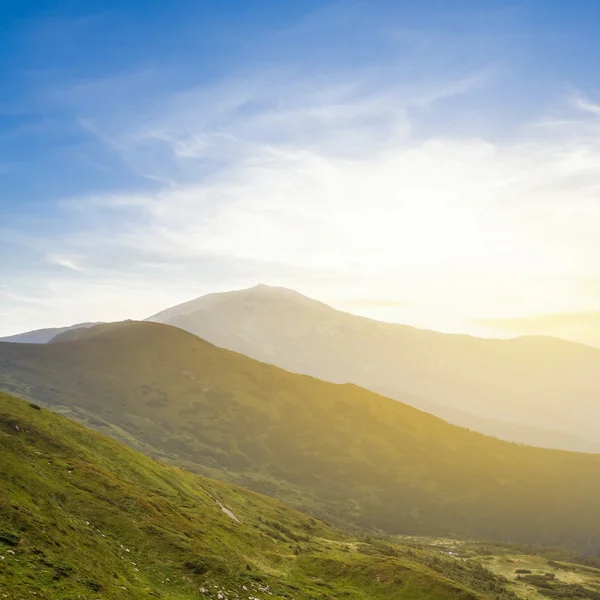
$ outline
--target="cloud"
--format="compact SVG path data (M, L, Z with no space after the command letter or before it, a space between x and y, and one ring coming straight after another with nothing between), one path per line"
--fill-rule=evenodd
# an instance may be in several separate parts
M84 271L84 268L78 263L77 258L53 254L51 254L46 257L46 261L50 264L56 265L73 271L80 272Z
M80 115L80 124L134 171L157 184L150 189L68 198L61 204L70 232L59 237L39 235L35 244L48 263L63 267L61 275L52 274L55 297L73 297L89 311L72 318L79 321L144 316L175 302L217 289L240 287L262 281L293 287L317 297L386 298L386 309L396 302L418 308L401 313L420 325L451 329L479 314L557 311L586 306L592 300L576 286L565 286L565 277L600 279L598 224L600 220L600 129L589 106L575 116L566 109L559 127L523 127L503 136L445 133L442 124L436 133L423 133L423 122L443 123L445 116L470 107L469 98L493 79L493 69L484 68L468 73L420 79L418 83L364 72L304 76L275 69L169 95L136 113Z
M412 115L417 92L393 89L369 95L356 83L288 87L279 81L273 91L262 87L233 95L228 104L203 92L174 100L172 111L150 130L129 132L123 143L135 156L143 148L158 146L181 171L198 170L199 177L182 185L169 185L154 195L103 198L104 207L141 210L146 221L118 238L126 248L167 261L209 256L271 261L274 256L288 264L318 270L363 271L369 275L394 272L418 279L436 277L466 284L475 277L521 282L594 267L587 264L597 246L594 224L599 212L594 196L599 186L598 145L591 134L583 138L519 139L503 143L477 138L416 138L411 132L420 115ZM221 166L204 175L203 162L221 160ZM211 116L211 104L219 105L219 116ZM197 122L195 114L206 115Z
M524 331L533 326L548 327L561 326L584 325L593 322L600 326L600 312L582 312L578 313L542 314L520 317L493 319L477 319L478 322L513 329L517 329L522 328Z
M573 104L576 108L598 116L600 116L600 104L594 102L584 95L579 92L572 97Z
M335 300L331 300L330 303L337 306L347 306L360 309L365 308L403 308L408 306L412 306L412 303L393 300L361 298L347 298L349 299Z

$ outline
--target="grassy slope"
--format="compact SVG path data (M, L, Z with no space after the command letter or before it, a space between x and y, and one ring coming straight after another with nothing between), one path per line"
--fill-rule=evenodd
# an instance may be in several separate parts
M0 590L3 598L83 599L217 598L220 591L225 598L309 598L470 600L513 597L503 587L502 581L474 564L454 569L448 578L426 564L432 560L429 552L409 549L404 545L352 539L269 498L164 465L51 412L36 409L22 401L0 393ZM218 503L234 513L238 522L223 512Z
M340 524L379 528L390 532L438 534L457 533L506 541L568 546L590 552L600 551L600 456L535 449L502 442L455 427L425 413L350 385L334 385L284 371L216 347L178 329L151 323L127 323L88 330L86 339L43 346L0 344L0 386L65 412L146 452L280 498L294 506Z

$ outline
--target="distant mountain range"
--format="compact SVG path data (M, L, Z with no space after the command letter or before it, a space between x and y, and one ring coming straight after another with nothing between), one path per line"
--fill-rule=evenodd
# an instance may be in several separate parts
M298 373L303 373L336 383L351 382L424 410L455 424L502 439L542 447L600 453L600 420L597 400L600 396L600 349L552 338L533 336L504 340L483 339L462 335L449 335L402 325L379 322L340 311L288 289L260 285L250 289L208 295L161 312L147 319L181 328L220 346ZM69 327L34 331L1 340L34 343L45 343L94 323L85 323Z
M49 328L41 329L6 337L0 338L0 342L25 343L43 344L51 341L54 337L67 331L75 330L81 328L88 328L98 323L89 322L77 324L67 327Z
M600 456L539 449L507 443L459 428L421 411L350 384L336 385L286 371L218 347L178 328L150 322L126 322L81 329L66 340L44 345L0 343L0 387L85 423L155 457L166 459L194 470L280 498L295 507L343 526L407 533L456 534L514 542L560 545L590 552L600 551Z
M533 336L504 340L445 334L397 324L384 323L342 312L291 290L261 285L251 289L208 295L153 315L149 320L179 327L219 346L292 371L339 383L350 382L430 412L453 423L508 440L546 447L600 452L600 349L553 338Z
M600 348L600 311L584 311L580 312L552 314L544 314L512 318L499 318L473 319L474 323L485 327L504 335L530 335L537 331L543 330L549 335L588 344Z

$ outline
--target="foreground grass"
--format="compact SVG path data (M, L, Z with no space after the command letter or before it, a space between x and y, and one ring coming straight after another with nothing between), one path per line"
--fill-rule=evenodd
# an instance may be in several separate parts
M0 597L11 599L92 599L208 598L221 600L238 598L339 599L454 599L513 598L501 579L477 564L465 564L446 574L431 552L400 543L348 536L315 519L298 513L279 502L233 486L213 481L156 461L60 416L0 393Z

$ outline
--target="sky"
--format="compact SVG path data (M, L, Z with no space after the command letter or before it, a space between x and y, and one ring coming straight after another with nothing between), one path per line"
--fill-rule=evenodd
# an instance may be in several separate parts
M172 305L205 294L264 283L289 287L353 313L435 329L485 335L549 333L600 345L600 73L596 65L600 50L600 3L593 0L575 2L463 0L410 2L385 0L325 2L159 0L4 2L0 17L0 335L79 322L143 318Z

